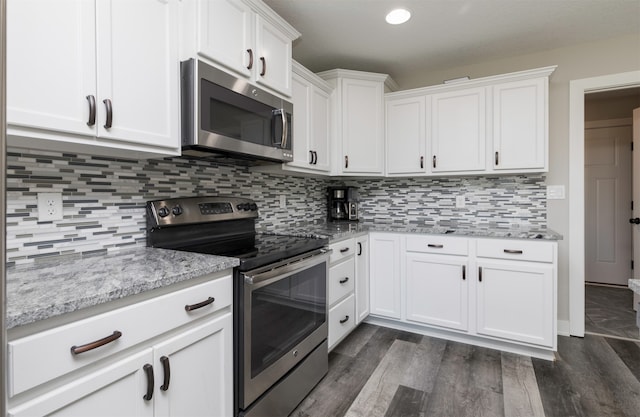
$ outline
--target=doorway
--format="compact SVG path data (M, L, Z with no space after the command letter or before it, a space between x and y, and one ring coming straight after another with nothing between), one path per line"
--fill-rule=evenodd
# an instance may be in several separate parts
M633 266L632 227L628 221L632 216L632 145L632 116L634 108L640 107L640 87L585 93L584 149L585 267L585 333L589 333L636 340L640 340L640 334L637 327L633 307L633 293L628 287L628 279L633 277Z

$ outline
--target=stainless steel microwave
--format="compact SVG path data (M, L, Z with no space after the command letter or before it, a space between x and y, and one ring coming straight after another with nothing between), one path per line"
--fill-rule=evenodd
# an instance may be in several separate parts
M181 107L182 129L182 153L186 155L203 156L213 153L228 154L248 159L287 162L293 160L292 135L293 104L264 90L250 84L246 80L240 79L198 60L191 59L181 62Z

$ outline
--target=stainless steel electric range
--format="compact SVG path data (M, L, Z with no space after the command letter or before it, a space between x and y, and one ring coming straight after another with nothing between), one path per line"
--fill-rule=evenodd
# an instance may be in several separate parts
M234 257L239 258L240 264L234 271L234 395L235 413L239 416L287 416L328 371L327 336L327 284L328 260L327 239L255 233L255 220L258 216L258 205L252 200L233 197L191 197L147 202L147 246Z

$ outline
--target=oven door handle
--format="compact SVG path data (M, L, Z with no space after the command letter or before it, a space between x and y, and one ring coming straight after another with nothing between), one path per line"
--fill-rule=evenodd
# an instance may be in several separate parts
M326 248L322 248L309 253L297 256L281 262L247 272L243 274L245 283L251 285L255 285L269 281L275 281L279 280L315 265L319 264L327 260L333 250Z

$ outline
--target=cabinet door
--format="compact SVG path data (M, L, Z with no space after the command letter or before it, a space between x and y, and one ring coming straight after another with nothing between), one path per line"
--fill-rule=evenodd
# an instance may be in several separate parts
M548 105L546 100L547 78L521 81L501 84L493 87L493 141L494 153L493 164L495 170L524 169L541 169L546 168L547 154L547 134L546 111Z
M555 294L553 268L552 264L541 264L506 262L483 262L478 262L477 302L477 332L480 334L539 345L546 347L555 347Z
M468 330L468 283L466 277L467 260L453 257L441 257L417 254L408 254L406 258L407 272L407 287L406 296L407 320L439 326L464 331Z
M417 97L398 99L386 99L386 154L387 162L386 169L388 174L425 174L427 163L425 152L426 142L426 97Z
M155 397L156 407L156 416L232 416L233 385L232 364L232 317L230 312L180 334L154 347L154 366L156 370L156 386L159 387ZM165 381L166 374L170 375L170 379ZM168 386L165 391L163 385L168 382Z
M432 143L431 168L432 172L447 172L483 170L485 166L486 110L486 93L485 88L476 88L432 95Z
M371 234L370 239L371 246L370 259L370 313L376 315L399 319L401 318L401 270L400 261L401 257L400 236L391 234Z
M112 0L97 2L97 20L98 120L99 136L167 148L176 148L180 147L179 130L179 97L178 22L178 1L139 0L134 2ZM106 129L108 108L104 100L111 100L112 126Z
M365 80L342 79L342 148L343 153L341 164L343 173L383 174L383 148L384 130L383 83Z
M246 77L250 77L257 63L257 57L254 42L253 13L247 4L240 0L198 0L198 13L197 48L200 55L212 60Z
M292 48L292 42L287 35L261 17L256 15L256 49L258 54L254 73L256 82L271 88L287 96L291 96L292 68L291 70Z
M9 0L7 4L7 55L7 121L10 126L30 127L68 133L95 136L95 128L87 125L89 118L89 103L86 96L96 95L95 18L95 5L94 1L78 0L53 1L45 0Z
M364 236L357 239L356 244L356 282L355 291L356 313L356 324L359 324L362 320L368 316L369 312L369 245L369 236Z
M293 119L293 161L288 165L304 168L313 169L314 156L310 147L311 141L311 108L312 86L308 81L294 72L292 82L292 99L295 110L295 115Z
M153 393L153 398L147 401L143 397L147 391L147 377L143 367L148 364L152 364L153 355L151 349L146 349L79 378L68 384L52 390L8 411L8 415L17 417L41 415L54 416L73 416L77 417L94 416L114 417L121 416L154 416L153 400L157 394L157 389ZM159 371L158 366L152 366L155 373Z
M311 98L310 129L310 138L309 149L313 151L315 158L313 166L315 170L327 172L330 170L330 156L329 152L330 146L329 136L330 132L330 95L324 91L317 88L313 88Z

